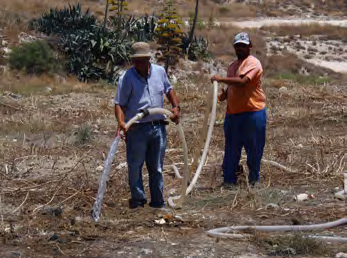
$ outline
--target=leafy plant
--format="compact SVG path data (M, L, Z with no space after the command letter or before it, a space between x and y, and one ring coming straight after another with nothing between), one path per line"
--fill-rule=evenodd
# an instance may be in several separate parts
M62 9L55 8L51 8L49 12L45 13L42 17L37 20L33 20L32 23L34 27L39 32L49 35L53 34L63 36L73 33L77 30L91 30L96 24L96 18L89 13L89 8L84 14L80 4L73 6L69 5L69 6Z
M147 15L143 17L136 20L135 24L132 24L135 26L130 27L126 27L126 30L130 32L130 34L135 41L145 41L145 42L149 41L154 40L156 33L156 31L158 19L155 15L149 16Z
M103 26L97 21L95 17L89 14L89 11L82 13L80 5L72 6L69 5L69 8L57 9L51 9L49 13L43 15L43 17L37 20L36 25L37 30L48 35L54 35L60 37L60 42L59 46L61 51L66 55L67 59L66 67L69 72L75 74L82 81L97 80L104 79L112 82L115 80L114 69L119 65L129 61L128 55L133 40L123 33L111 30Z
M200 59L201 59L205 60L210 58L210 54L208 51L208 40L205 38L201 36L199 37L194 36L194 37L190 45L188 52L188 57L189 59L194 61Z
M176 11L171 0L168 0L159 21L158 22L158 26L156 30L158 37L157 43L161 46L159 48L163 53L163 58L162 58L165 63L165 70L168 71L170 65L175 65L177 62L181 54L182 35L183 31L179 28L182 23L181 18L178 16Z
M54 57L54 53L52 49L48 45L45 41L38 40L33 42L27 43L23 43L17 47L13 48L9 56L9 64L12 69L23 70L30 74L35 74L50 73L57 69L56 61Z

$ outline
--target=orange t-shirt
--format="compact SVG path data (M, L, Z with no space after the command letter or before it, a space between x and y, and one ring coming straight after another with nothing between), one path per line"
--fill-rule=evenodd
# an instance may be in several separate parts
M259 60L251 55L244 60L237 60L231 63L228 68L227 77L241 77L246 76L251 80L244 86L239 87L233 86L229 86L227 94L227 114L234 114L246 112L258 111L264 109L266 105L265 103L266 99L264 92L262 88L262 77L263 71L262 66Z

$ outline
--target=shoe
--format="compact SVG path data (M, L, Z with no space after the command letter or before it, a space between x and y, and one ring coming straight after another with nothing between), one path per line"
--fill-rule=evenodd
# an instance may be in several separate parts
M257 181L255 182L250 182L249 186L250 184L249 192L253 194L257 194L256 193L260 192L266 188L264 185Z
M258 189L264 188L263 184L262 184L258 181L254 181L256 182L251 182L249 183L251 188Z
M153 204L151 201L149 204L150 207L158 209L161 209L166 207L165 204L165 203L159 205L157 204Z
M129 199L129 208L131 209L135 209L139 207L142 207L142 209L147 202L147 200L146 199L138 201L134 201L133 199Z
M221 187L227 190L237 190L238 188L237 184L231 183L223 182L220 187Z

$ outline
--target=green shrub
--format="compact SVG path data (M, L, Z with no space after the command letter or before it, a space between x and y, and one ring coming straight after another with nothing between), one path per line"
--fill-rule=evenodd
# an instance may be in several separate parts
M56 61L54 57L54 53L52 49L48 45L45 41L39 40L29 43L24 43L12 49L12 51L9 56L9 64L12 69L23 70L30 74L35 74L50 73L57 69Z

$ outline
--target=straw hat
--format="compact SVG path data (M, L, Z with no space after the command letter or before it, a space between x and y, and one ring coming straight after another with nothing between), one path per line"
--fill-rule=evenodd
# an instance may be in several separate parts
M150 47L148 43L144 42L135 42L131 47L132 55L130 55L130 58L136 58L147 57L151 57Z

